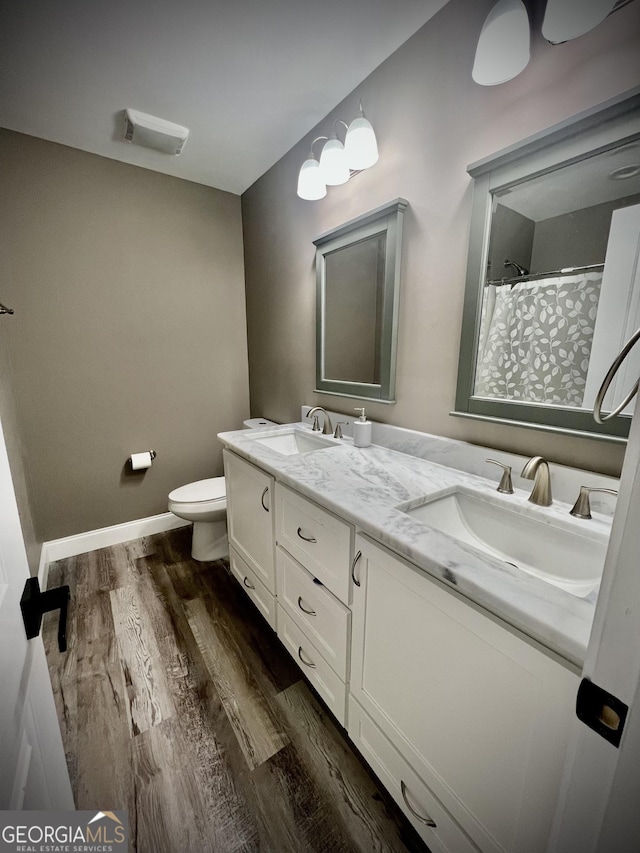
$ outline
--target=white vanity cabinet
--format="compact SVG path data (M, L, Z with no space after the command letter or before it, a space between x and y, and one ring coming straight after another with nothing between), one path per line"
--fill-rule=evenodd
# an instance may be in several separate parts
M341 725L346 725L346 705L349 659L351 613L347 605L350 589L350 564L354 531L352 526L278 482L275 487L276 505L276 558L278 591L277 610L277 626L278 636L318 692Z
M364 536L356 536L357 559L352 607L351 673L348 734L433 851L456 853L478 849L486 853L540 853L545 850L557 799L567 740L579 679L575 673L453 591Z
M276 586L274 544L274 519L273 506L274 478L225 449L223 453L227 498L227 520L231 570L262 614L275 630L276 610L275 598Z
M579 676L560 660L465 597L362 534L356 534L353 525L279 482L258 468L225 449L231 569L296 662L433 853L545 853L558 796Z

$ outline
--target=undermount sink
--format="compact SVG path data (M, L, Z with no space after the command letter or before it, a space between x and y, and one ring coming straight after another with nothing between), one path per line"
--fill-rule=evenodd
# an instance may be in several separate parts
M337 446L339 442L328 437L321 436L306 430L293 428L289 428L263 435L252 437L255 442L270 448L284 455L300 454Z
M607 537L598 531L570 529L570 522L564 527L513 510L504 505L496 503L477 493L458 489L427 500L416 506L400 506L402 511L457 540L471 546L480 552L510 565L580 597L587 596L598 584L601 578L607 547Z

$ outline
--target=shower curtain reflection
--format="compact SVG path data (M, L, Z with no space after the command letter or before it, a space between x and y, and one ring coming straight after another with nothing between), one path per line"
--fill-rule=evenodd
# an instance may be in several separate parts
M583 399L603 273L591 272L577 275L565 275L517 283L511 287L490 285L485 288L480 327L474 396L558 406L582 407Z

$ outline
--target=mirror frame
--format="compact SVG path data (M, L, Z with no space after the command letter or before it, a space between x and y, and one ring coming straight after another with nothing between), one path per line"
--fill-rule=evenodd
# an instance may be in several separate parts
M640 139L640 86L470 165L467 170L474 181L467 273L461 334L456 403L451 415L622 443L627 439L631 416L620 416L600 425L595 422L590 411L581 409L476 397L474 393L479 325L489 247L493 193L607 150Z
M398 198L321 235L313 241L316 251L316 392L394 404L400 282L403 215L408 206L406 199ZM380 383L376 384L325 378L325 350L326 258L332 253L380 234L386 234L385 260L382 299L382 314L379 369Z

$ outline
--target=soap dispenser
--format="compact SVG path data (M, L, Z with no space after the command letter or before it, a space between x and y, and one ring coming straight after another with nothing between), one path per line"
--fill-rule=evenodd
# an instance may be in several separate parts
M356 412L357 411L361 412L359 418L354 421L353 428L353 442L355 447L367 447L371 444L372 426L371 422L366 420L365 413L365 409L363 408L354 407Z

